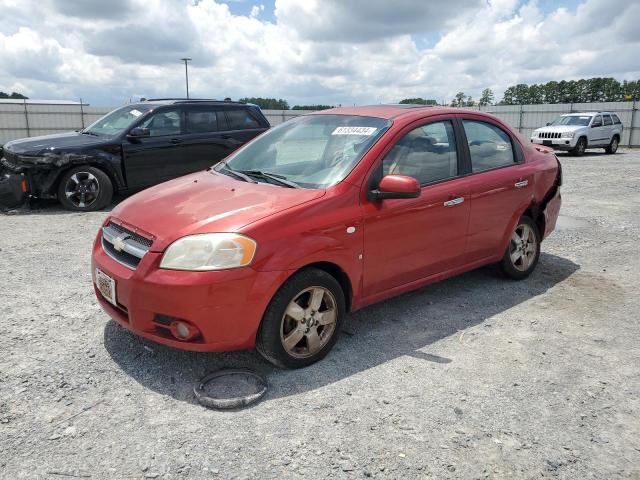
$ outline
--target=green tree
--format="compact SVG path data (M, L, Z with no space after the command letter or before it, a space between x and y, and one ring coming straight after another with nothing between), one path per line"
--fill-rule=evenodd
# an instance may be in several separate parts
M238 102L245 103L251 103L257 105L262 109L284 110L288 110L289 106L287 101L282 99L269 98L255 97L240 98Z
M312 111L324 110L334 108L334 106L326 105L296 105L292 107L292 110L314 110Z
M467 101L467 97L464 92L460 91L454 97L450 105L453 107L462 107L466 106Z
M15 92L13 92L10 94L0 91L0 98L11 99L28 99L28 97L22 94Z
M493 103L494 99L494 95L493 91L489 88L485 88L482 92L478 103L481 106L491 105Z
M426 99L419 97L415 98L408 98L404 99L399 102L401 104L407 104L428 105L437 105L437 101L433 99Z

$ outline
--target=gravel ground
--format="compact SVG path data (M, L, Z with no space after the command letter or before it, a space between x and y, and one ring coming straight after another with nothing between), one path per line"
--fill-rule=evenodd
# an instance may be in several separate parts
M640 151L625 150L614 156L594 153L579 159L560 154L565 174L564 203L557 231L544 243L539 267L527 281L514 282L501 279L493 267L480 269L359 311L349 317L345 331L333 352L323 361L300 371L283 371L273 368L252 351L223 354L186 353L142 341L119 327L102 312L93 296L89 264L91 242L106 213L74 214L53 207L0 217L0 474L4 478L384 478L564 478L587 479L640 478L640 299L638 294L640 263ZM252 367L267 376L271 388L262 402L246 410L227 412L209 411L194 402L193 382L214 369L231 366Z

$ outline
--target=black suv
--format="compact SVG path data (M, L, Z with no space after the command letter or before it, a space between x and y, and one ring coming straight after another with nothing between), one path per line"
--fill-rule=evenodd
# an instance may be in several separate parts
M114 191L123 192L138 190L180 176L210 167L239 147L271 127L258 106L227 101L176 99L155 99L124 106L115 110L81 131L15 140L5 144L0 156L0 206L13 207L25 202L28 196L43 198L57 198L65 208L78 211L100 210L110 202Z

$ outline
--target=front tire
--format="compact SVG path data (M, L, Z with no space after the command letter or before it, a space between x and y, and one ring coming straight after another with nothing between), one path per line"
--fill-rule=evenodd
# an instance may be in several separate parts
M615 154L618 148L619 144L619 140L617 136L614 136L611 141L609 145L605 148L606 153L611 154Z
M582 138L579 138L577 143L573 150L571 151L573 155L577 156L581 156L585 153L587 146L587 141L585 137L580 137Z
M510 240L500 264L501 271L509 278L516 280L520 280L529 276L535 268L538 262L540 254L540 247L541 237L537 226L533 220L527 216L522 216L518 222L512 233Z
M283 368L299 368L307 366L323 358L331 349L337 340L343 324L346 313L344 292L336 279L325 271L310 267L297 273L287 280L274 296L265 313L256 337L256 347L263 357L272 363Z
M108 205L113 196L113 185L108 175L98 168L87 166L80 166L73 168L64 174L61 179L58 188L58 199L64 208L68 210L86 212L99 210Z

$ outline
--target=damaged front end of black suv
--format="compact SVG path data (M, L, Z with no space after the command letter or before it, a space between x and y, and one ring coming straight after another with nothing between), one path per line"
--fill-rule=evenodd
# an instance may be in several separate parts
M103 145L79 145L82 133L77 132L33 138L9 142L0 150L0 209L9 210L26 206L31 198L48 199L56 199L58 183L64 172L77 165L99 164L102 169L110 172L115 170L114 165L119 162L120 156L117 148L112 152ZM76 143L70 148L66 145L58 147L58 143Z

